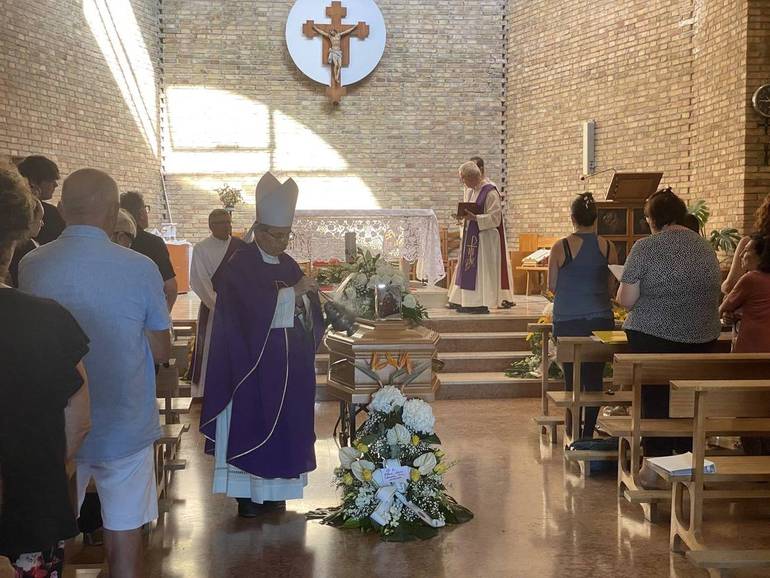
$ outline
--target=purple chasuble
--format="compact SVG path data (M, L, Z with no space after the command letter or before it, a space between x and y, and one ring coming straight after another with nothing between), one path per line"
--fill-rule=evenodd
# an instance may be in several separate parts
M193 362L191 376L192 382L196 384L200 383L203 364L203 359L205 347L205 339L207 327L211 316L211 310L202 302L200 302L195 341L194 344L194 349L192 358ZM214 274L216 276L219 271L237 249L246 244L240 239L235 237L231 237L222 260Z
M315 354L324 332L320 303L316 294L309 294L314 329L308 333L296 316L292 328L270 329L276 308L279 288L294 286L303 275L297 263L286 254L280 254L279 264L265 264L257 245L250 243L240 247L213 277L217 298L207 368L200 429L209 442L206 451L213 453L217 416L233 401L226 462L252 475L264 478L295 478L316 468L314 449Z

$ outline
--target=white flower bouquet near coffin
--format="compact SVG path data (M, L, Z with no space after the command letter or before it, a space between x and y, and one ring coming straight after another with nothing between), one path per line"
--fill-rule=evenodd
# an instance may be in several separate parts
M359 249L355 263L345 266L350 272L340 284L334 295L334 300L360 317L372 320L385 316L378 315L377 298L379 290L399 300L401 303L391 304L393 310L400 313L399 317L419 324L428 316L426 310L409 291L409 282L397 269L378 254L372 255L370 251L363 251Z
M335 480L343 495L343 503L339 508L311 513L311 517L323 518L323 523L343 528L357 528L363 531L377 531L385 541L406 541L434 537L443 525L463 523L473 518L472 512L460 505L446 493L443 477L450 466L443 451L438 448L440 441L434 432L435 418L430 405L419 399L407 399L395 386L385 386L372 396L367 420L358 430L352 447L340 448L340 466L335 469Z

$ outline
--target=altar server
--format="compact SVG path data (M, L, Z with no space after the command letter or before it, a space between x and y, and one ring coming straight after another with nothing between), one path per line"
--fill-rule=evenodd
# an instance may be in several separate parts
M314 441L315 353L324 331L316 281L304 276L296 262L284 252L288 245L298 192L296 184L290 179L282 185L268 172L260 181L256 190L257 221L252 229L253 240L239 247L215 275L213 285L217 296L210 344L200 430L207 439L207 450L215 455L214 492L237 498L239 516L255 517L267 511L285 507L285 500L302 498L307 481L307 473L315 469Z
M494 184L485 180L482 173L475 162L471 161L462 164L459 170L461 180L467 189L465 201L476 204L475 211L467 211L461 216L464 221L461 252L456 275L451 287L449 297L450 306L454 305L462 313L488 313L490 308L509 307L512 299L512 286L507 255L501 197Z
M206 370L216 297L212 282L212 278L219 269L240 246L244 245L243 241L232 236L232 219L230 213L223 209L215 209L209 215L208 222L211 235L194 246L190 274L191 288L201 300L199 309L191 378L193 397L202 397L204 392Z

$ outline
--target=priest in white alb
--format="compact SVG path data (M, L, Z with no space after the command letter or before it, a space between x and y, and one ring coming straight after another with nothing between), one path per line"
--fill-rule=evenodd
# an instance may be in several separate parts
M257 220L247 241L222 266L214 277L214 288L217 294L200 428L207 441L207 450L215 456L214 491L237 499L239 516L252 517L285 506L285 500L302 498L308 472L316 468L314 446L315 354L324 332L317 283L304 275L297 263L284 252L289 242L298 191L293 179L281 184L268 172L259 182L256 193Z
M505 238L505 230L501 197L495 185L485 177L475 162L469 161L459 167L460 178L466 188L464 202L473 204L473 210L466 209L460 217L464 220L461 249L455 277L450 283L449 305L462 313L488 313L490 309L511 307L512 285Z
M192 397L203 397L210 337L213 324L213 314L215 310L216 296L213 286L212 279L220 267L235 251L244 242L232 236L232 221L230 213L223 209L215 209L209 214L208 223L211 235L194 245L190 273L190 284L192 289L201 300L199 311L191 375Z

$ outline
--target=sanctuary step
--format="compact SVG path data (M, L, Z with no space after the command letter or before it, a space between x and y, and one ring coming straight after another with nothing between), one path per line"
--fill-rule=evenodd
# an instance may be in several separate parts
M437 399L471 399L539 397L541 385L539 378L510 378L503 373L512 362L529 357L531 349L527 339L527 325L538 320L546 304L545 298L517 296L517 306L507 310L495 310L485 315L460 314L445 307L429 309L429 319L424 324L439 333L438 358L445 363L439 375L441 386L437 394ZM329 360L328 354L323 348L316 357L317 397L318 401L334 399L329 395L326 382Z
M504 372L512 362L530 356L530 351L516 351L512 352L502 351L490 351L486 352L450 352L441 354L440 358L445 364L442 373L463 372ZM328 370L329 356L326 352L316 356L316 373L326 375Z

